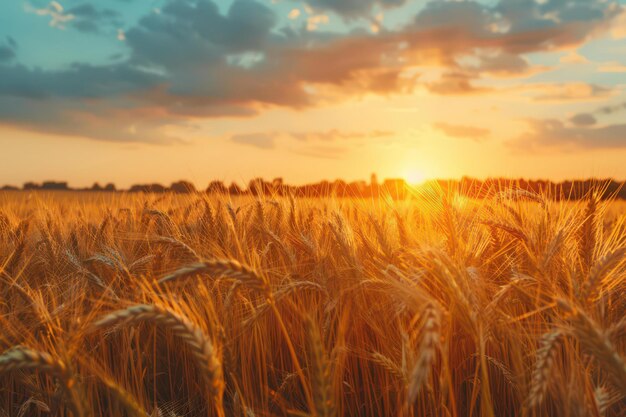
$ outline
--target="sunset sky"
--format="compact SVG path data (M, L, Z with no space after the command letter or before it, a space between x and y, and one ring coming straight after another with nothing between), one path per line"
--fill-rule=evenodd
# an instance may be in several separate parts
M298 184L325 179L367 179L373 171L380 177L405 177L412 181L436 177L450 178L499 176L562 179L594 176L626 179L626 0L496 0L470 1L374 0L37 0L1 0L0 5L0 184L21 185L24 181L66 180L76 187L111 181L122 187L141 182L162 182L187 179L204 188L211 179L244 183L254 177L282 177L288 182Z

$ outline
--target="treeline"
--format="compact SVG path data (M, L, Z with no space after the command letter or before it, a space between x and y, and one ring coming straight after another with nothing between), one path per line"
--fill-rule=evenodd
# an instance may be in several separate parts
M413 188L402 179L387 179L380 183L373 174L370 182L362 181L346 182L342 180L327 181L297 186L285 184L281 178L269 181L259 178L251 180L245 188L234 182L228 185L220 181L212 181L205 190L199 190L189 181L178 181L166 186L157 183L132 185L129 189L118 189L112 182L102 186L98 183L86 188L71 188L67 182L48 181L41 183L26 182L21 188L5 185L1 190L22 190L102 192L163 193L175 193L182 194L203 192L211 194L259 196L263 195L278 196L328 197L354 197L367 198L390 197L396 199L403 199L411 195L416 195L433 189L454 190L465 196L473 198L486 198L513 189L548 195L555 199L581 199L593 191L600 198L609 198L613 197L626 200L626 190L625 183L609 179L596 179L555 182L544 180L506 179L497 178L482 180L465 177L460 180L432 180Z

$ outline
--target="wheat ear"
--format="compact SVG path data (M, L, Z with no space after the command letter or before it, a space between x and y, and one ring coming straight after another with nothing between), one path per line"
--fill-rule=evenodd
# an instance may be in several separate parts
M556 302L564 311L570 315L569 320L571 327L570 332L580 343L586 351L592 355L609 375L622 395L626 397L626 364L624 360L615 349L606 334L586 313L579 309L571 306L567 301L561 299Z
M527 401L530 408L538 407L543 402L550 380L560 339L563 334L558 330L546 333L542 336L540 346L536 354L536 359L532 374L532 380L529 395Z
M211 393L214 397L218 411L222 409L222 400L224 388L224 382L221 361L211 341L201 329L186 318L164 308L152 305L137 305L108 314L93 325L94 330L119 325L130 325L143 322L156 324L170 330L189 347L200 368L208 380Z
M83 397L80 393L75 379L67 366L62 360L55 358L48 353L38 351L22 346L16 346L3 353L0 357L0 374L16 371L27 370L37 370L48 374L58 379L63 385L70 398L69 406L75 417L83 417L88 415L87 407L85 406Z
M260 274L250 267L243 265L237 261L228 259L230 260L211 260L193 264L179 269L170 274L158 280L158 284L164 284L168 282L181 280L198 275L203 274L226 276L241 282L244 285L268 295L270 294L269 284Z
M330 363L320 336L320 332L316 323L309 317L305 322L308 345L308 351L310 366L310 373L312 393L315 405L315 415L319 417L331 417L336 415L336 411L333 396L332 379Z
M419 356L412 369L409 374L408 395L409 404L414 403L423 385L426 384L431 367L434 361L439 342L440 334L440 315L433 305L429 305L425 311L421 326L421 330L422 338L419 347Z

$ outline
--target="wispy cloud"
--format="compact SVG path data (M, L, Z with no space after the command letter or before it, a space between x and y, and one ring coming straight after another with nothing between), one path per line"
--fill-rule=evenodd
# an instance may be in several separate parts
M529 131L509 143L509 145L519 150L535 152L548 150L569 151L580 151L594 149L615 149L626 148L626 124L618 124L602 126L582 126L578 125L570 126L559 120L549 119L551 120L533 120L529 122Z
M51 1L46 7L40 8L36 8L27 2L25 6L25 11L29 13L33 13L40 16L47 16L50 18L49 23L50 26L60 29L65 29L67 24L71 21L75 19L74 15L70 13L66 13L63 6L59 2L55 1Z
M607 97L614 93L614 89L609 87L604 87L599 85L580 82L556 84L544 84L529 86L539 93L534 95L533 100L538 101L564 102L567 101L583 101L594 100Z
M299 141L306 142L312 142L316 141L331 142L360 139L373 139L388 138L393 136L395 132L376 130L369 132L356 132L344 131L337 129L332 129L326 131L294 132L288 134L288 136Z
M448 123L440 122L433 124L433 127L438 130L450 137L456 138L469 139L475 141L481 141L486 139L492 132L488 129L472 126L462 125L450 124Z
M324 131L278 132L260 132L235 134L229 137L231 141L239 144L262 149L276 149L280 144L287 150L296 154L320 158L337 159L343 156L350 149L357 145L387 140L395 136L395 132L378 130L366 131L346 131L338 129L332 129Z
M273 134L259 133L252 133L250 134L239 134L231 136L231 141L240 144L252 146L257 148L266 149L271 149L275 148L275 137Z

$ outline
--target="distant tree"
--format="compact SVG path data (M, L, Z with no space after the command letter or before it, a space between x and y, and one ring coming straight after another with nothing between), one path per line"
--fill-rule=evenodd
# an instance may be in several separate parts
M228 188L228 193L231 195L240 195L244 192L243 191L239 185L237 183L233 182L232 182L230 186Z
M103 190L99 183L95 182L90 189L92 191L94 191L99 192Z
M346 196L347 188L347 183L343 180L338 179L333 182L332 187L332 191L335 196L340 197L344 197Z
M229 191L222 181L212 181L208 186L206 190L207 193L212 194L227 194Z
M116 186L112 183L108 183L104 186L103 191L111 192L115 192L116 190Z
M14 191L19 190L19 188L15 186L9 185L4 185L1 189L5 191Z
M195 186L191 183L187 181L182 180L172 183L170 187L170 190L175 193L194 193L197 191L196 190Z
M41 188L42 187L38 184L33 182L28 182L23 184L23 190L37 190Z
M152 184L144 184L132 185L130 189L129 188L129 192L135 192L156 193L162 193L168 190L167 188L160 184L156 183Z
M41 189L46 190L69 190L67 182L46 181L42 183Z
M266 195L270 194L271 188L270 184L265 182L262 178L255 178L249 182L248 190L251 194L255 196Z

